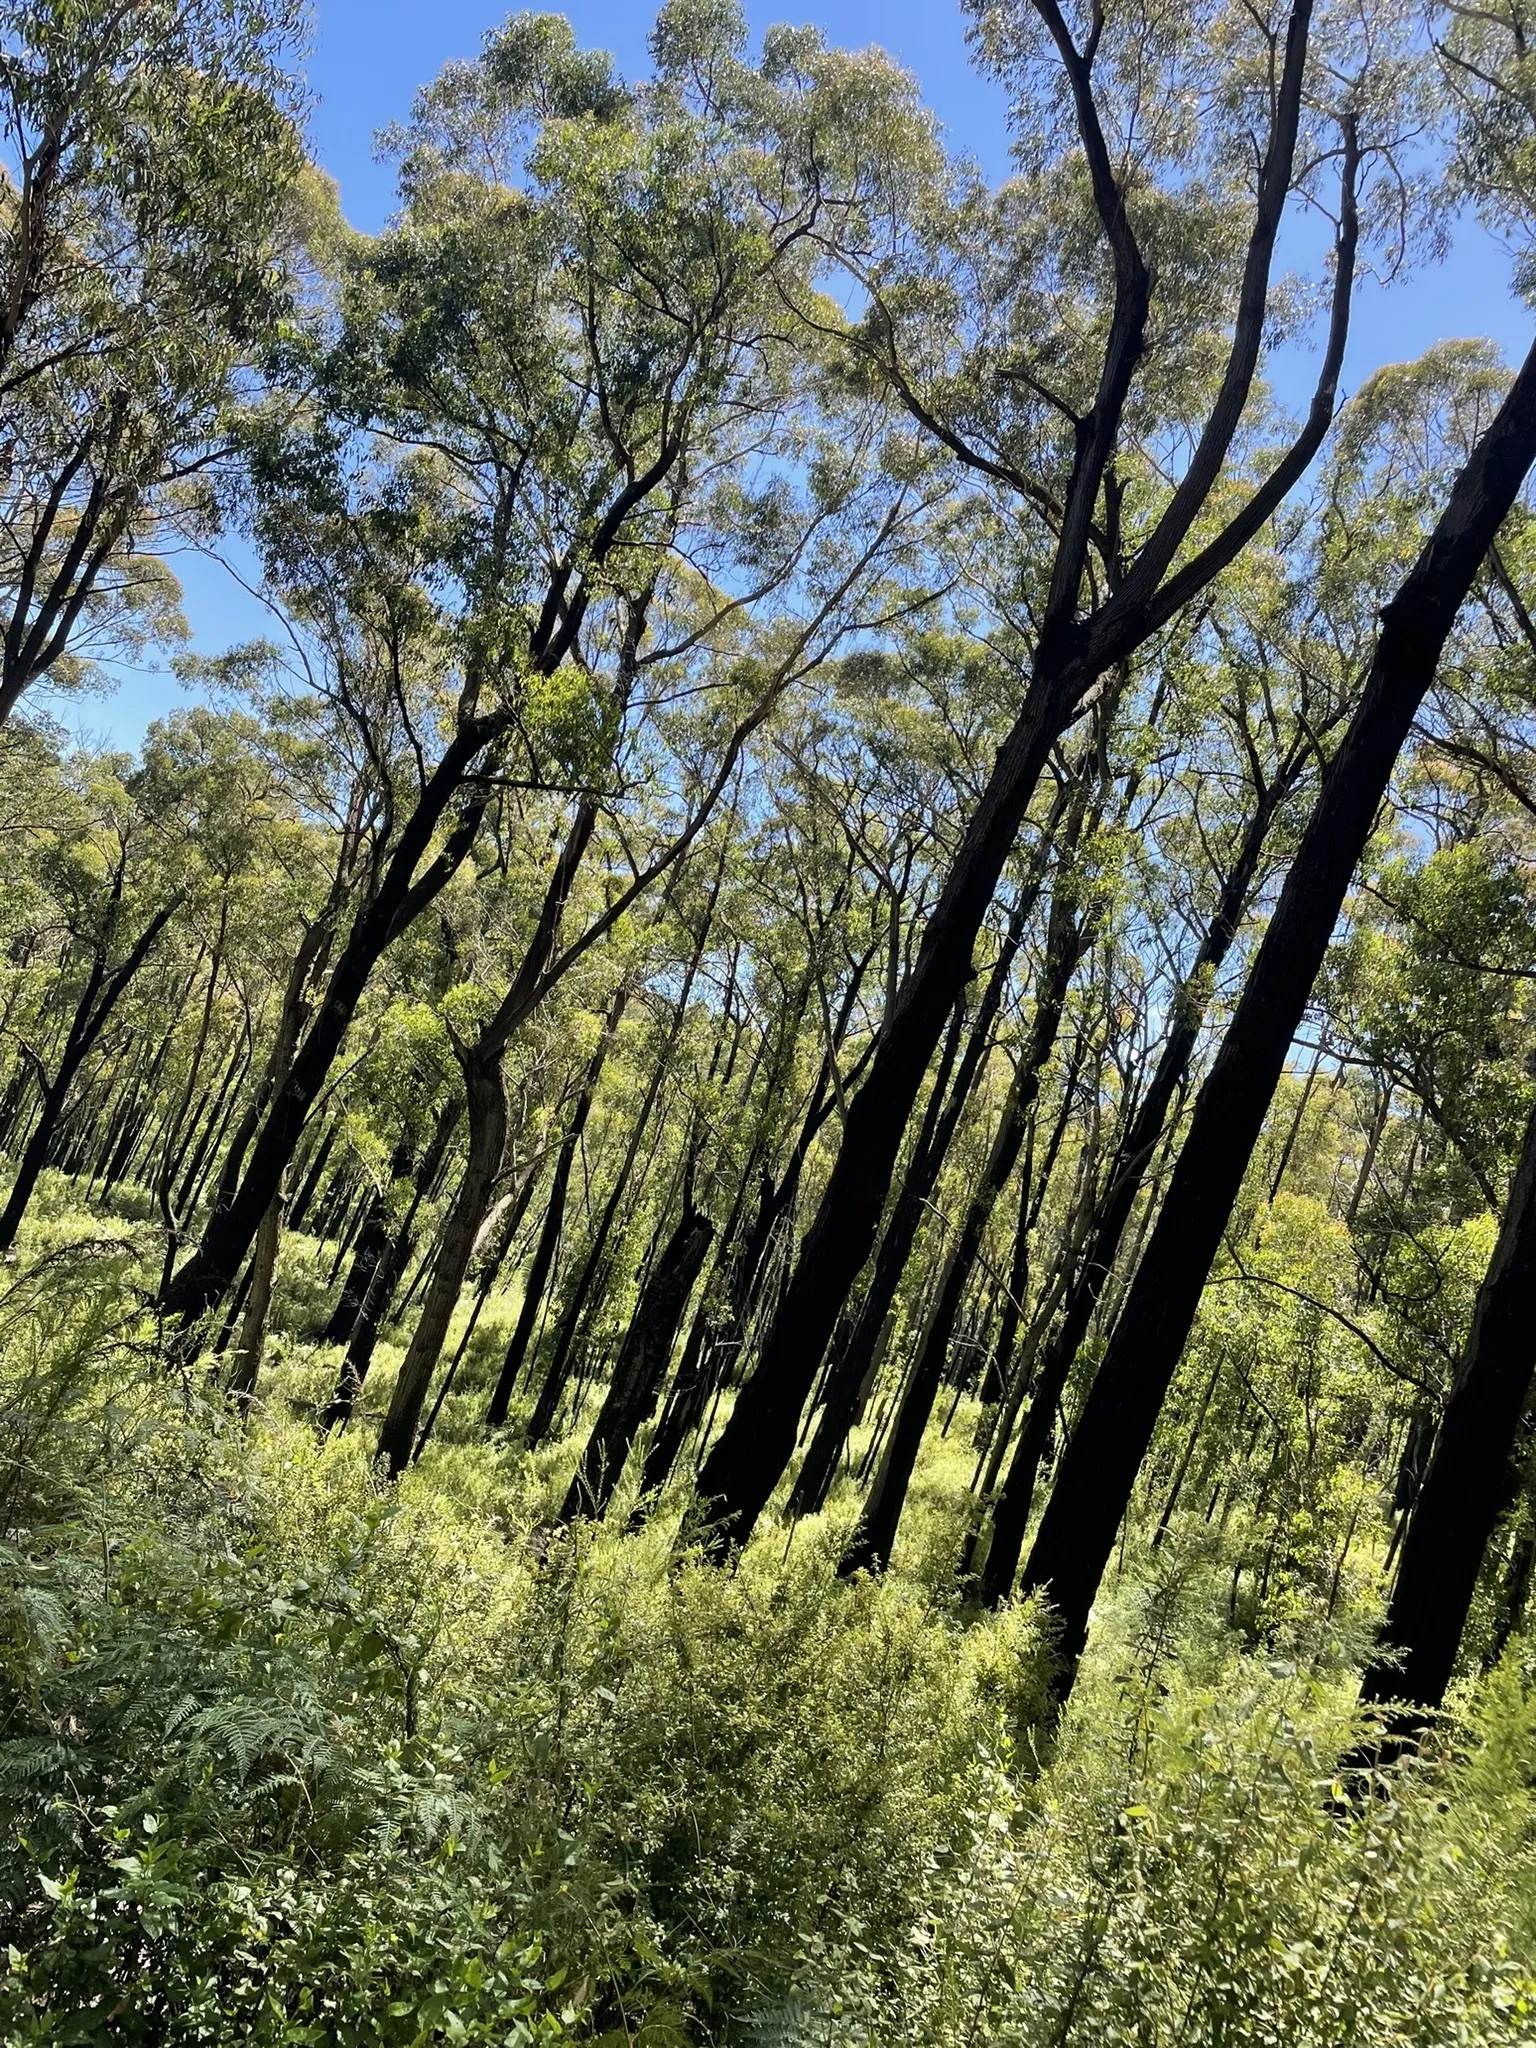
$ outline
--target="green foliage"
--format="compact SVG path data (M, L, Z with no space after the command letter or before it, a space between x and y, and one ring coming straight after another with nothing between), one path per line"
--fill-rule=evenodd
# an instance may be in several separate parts
M382 1498L350 1441L324 1445L274 1414L248 1434L156 1367L120 1314L121 1267L78 1251L49 1268L48 1318L9 1298L1 1334L6 1409L33 1419L5 1492L0 1898L11 1965L0 1983L0 2027L17 2042L841 2041L1008 2042L1520 2042L1533 2024L1532 1691L1512 1656L1445 1747L1353 1807L1339 1802L1335 1762L1352 1730L1338 1678L1247 1654L1210 1619L1222 1596L1215 1560L1181 1553L1114 1601L1101 1656L1053 1750L1041 1749L1042 1636L1027 1610L978 1624L909 1577L837 1583L830 1540L755 1545L736 1574L670 1555L668 1530L541 1532L542 1483L518 1460L447 1451Z

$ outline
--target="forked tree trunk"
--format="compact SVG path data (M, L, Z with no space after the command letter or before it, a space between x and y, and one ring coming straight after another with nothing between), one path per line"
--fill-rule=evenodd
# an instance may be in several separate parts
M1196 597L1239 553L1304 472L1328 431L1347 330L1356 236L1354 187L1359 155L1352 130L1346 135L1330 332L1305 428L1220 534L1170 575L1182 542L1219 481L1259 360L1274 247L1289 191L1310 31L1311 0L1294 0L1257 194L1231 350L1214 405L1165 514L1098 610L1085 620L1078 613L1089 542L1135 369L1143 351L1152 281L1106 155L1086 66L1075 50L1074 104L1104 236L1114 258L1115 300L1094 405L1083 418L1028 686L928 921L914 963L888 1009L868 1076L849 1105L837 1159L758 1363L700 1473L700 1498L708 1507L715 1550L744 1540L793 1453L803 1408L840 1313L874 1245L905 1128L948 1016L971 970L975 943L1053 747L1093 687Z

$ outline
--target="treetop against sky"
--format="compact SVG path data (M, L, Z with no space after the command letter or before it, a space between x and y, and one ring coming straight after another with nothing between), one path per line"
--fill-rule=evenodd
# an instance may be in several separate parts
M312 99L308 138L314 158L336 181L347 220L367 234L382 230L396 205L395 168L376 147L380 131L408 113L414 94L452 61L471 58L508 11L493 0L442 0L428 8L413 0L318 0L305 76ZM1383 363L1412 359L1440 340L1488 336L1513 365L1529 344L1529 314L1511 289L1512 253L1468 211L1448 224L1447 246L1439 261L1420 260L1390 284L1364 277L1357 287L1341 396L1346 397ZM1010 144L1005 90L970 61L965 10L953 0L820 0L812 7L748 0L746 11L755 36L777 21L809 19L829 43L857 49L878 44L912 73L954 146L971 153L994 184L1008 176ZM228 550L228 564L185 553L175 561L195 649L208 654L272 632L271 616L243 582L248 565L237 543ZM185 691L162 663L119 668L120 684L111 698L71 698L60 708L72 729L135 747L149 721L185 701ZM642 0L571 0L563 8L582 46L611 51L622 75L645 76L653 9ZM1282 399L1303 411L1315 377L1320 333L1284 352L1270 366ZM1282 236L1280 270L1290 255L1300 271L1313 268L1331 230L1318 222L1318 246L1293 211Z

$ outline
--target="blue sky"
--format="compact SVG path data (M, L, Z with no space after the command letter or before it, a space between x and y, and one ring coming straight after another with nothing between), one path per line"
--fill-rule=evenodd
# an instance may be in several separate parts
M362 230L377 231L394 203L390 171L373 160L373 135L383 124L406 115L414 91L451 59L472 56L504 11L485 0L318 0L308 79L312 94L311 145L318 160L338 181L346 215ZM994 180L1006 175L1008 146L1003 95L968 64L962 15L948 0L822 0L814 7L747 3L755 31L778 19L813 20L830 41L859 48L877 42L914 72L953 139L974 154ZM1345 383L1352 390L1380 363L1413 357L1439 339L1490 334L1517 361L1530 343L1531 317L1508 293L1509 258L1473 221L1458 222L1449 259L1389 291L1367 285L1354 314ZM177 562L196 646L211 652L270 629L261 607L215 564L185 558ZM126 747L136 744L149 720L185 700L179 686L163 672L125 674L112 697L70 703L66 715L70 725ZM613 51L623 72L643 72L651 9L621 0L570 0L565 8L581 42Z

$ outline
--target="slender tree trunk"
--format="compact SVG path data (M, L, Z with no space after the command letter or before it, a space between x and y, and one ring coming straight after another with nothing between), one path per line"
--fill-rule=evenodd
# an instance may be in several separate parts
M511 1206L510 1214L500 1235L500 1244L481 1262L484 1268L464 1330L414 1445L411 1463L419 1462L434 1431L441 1411L451 1390L477 1324L504 1260L515 1238L532 1191L534 1174L527 1173Z
M373 1191L340 1294L322 1334L322 1342L329 1344L346 1341L355 1327L373 1275L388 1251L394 1235L390 1211L391 1191L411 1170L412 1150L409 1138L403 1135L397 1142L390 1160L387 1182ZM429 1147L434 1173L438 1162L434 1149Z
M670 1477L684 1443L702 1419L719 1366L715 1328L703 1310L696 1315L679 1364L677 1376L644 1460L639 1492L641 1505L660 1492Z
M692 992L714 922L724 875L724 847L674 1010L670 1030L659 1051L616 1178L577 1277L558 1319L543 1380L528 1424L525 1441L531 1446L541 1443L552 1427L569 1378L578 1332L606 1256L609 1239L628 1188L642 1142L671 1066L671 1052L685 1021Z
M552 1427L574 1363L577 1340L589 1302L597 1293L612 1231L626 1196L639 1152L670 1064L663 1055L655 1065L614 1182L579 1271L564 1302L549 1349L550 1353L525 1436L530 1447L542 1442Z
M1025 1590L1048 1592L1060 1619L1059 1697L1070 1690L1092 1603L1246 1169L1350 883L1414 716L1426 695L1457 613L1536 453L1536 353L1533 348L1503 405L1460 474L1435 532L1382 617L1381 631L1361 701L1322 781L1320 793L1231 1024L1201 1094L1161 1209L1058 1475L1025 1572Z
M454 1205L445 1223L423 1307L398 1374L391 1402L379 1434L377 1454L391 1478L408 1465L427 1389L439 1356L501 1164L506 1142L508 1110L499 1048L490 1058L464 1060L470 1138L466 1162Z
M341 1117L335 1117L325 1129L307 1164L302 1181L291 1205L287 1220L288 1228L301 1231L308 1218L341 1126Z
M0 1253L10 1249L63 1120L71 1088L120 997L149 954L177 905L174 899L157 911L144 927L126 959L115 969L107 969L107 951L115 918L110 919L75 1010L51 1078L42 1085L40 1111L23 1151L0 1221Z
M863 1405L899 1286L953 1138L986 1057L1028 917L1039 895L1039 874L1017 897L1000 949L978 1008L953 1085L946 1090L957 1031L963 1020L963 1004L957 1000L950 1037L933 1084L911 1162L879 1246L871 1279L847 1340L833 1362L824 1388L820 1418L791 1492L789 1509L796 1516L817 1512L824 1504L839 1457Z
M368 1375L377 1341L413 1249L416 1219L458 1125L463 1105L456 1095L439 1110L434 1132L416 1168L411 1199L367 1277L363 1295L351 1328L335 1392L318 1417L322 1430L343 1426L350 1420L359 1394Z
M161 1292L162 1313L191 1325L213 1308L230 1288L292 1157L312 1107L326 1081L376 963L389 945L446 886L471 851L488 798L484 789L465 794L466 779L489 738L485 728L470 721L460 727L435 768L388 861L377 892L359 908L301 1045L266 1107L225 1204L216 1204L198 1249L171 1278ZM443 815L456 800L463 806L439 853L426 859Z
M1408 1702L1394 1730L1399 1740L1409 1738L1444 1700L1490 1538L1510 1495L1508 1476L1536 1364L1536 1118L1531 1114L1497 1242L1478 1296L1473 1321L1421 1489L1409 1522L1379 1647L1364 1675L1360 1696L1365 1703Z
M508 1044L548 991L547 972L555 953L567 901L596 824L596 804L585 798L577 806L546 887L529 945L507 992L470 1047L461 1051L470 1119L470 1144L461 1184L441 1240L418 1322L401 1369L379 1441L379 1455L392 1477L409 1463L423 1404L490 1201L505 1146L507 1110L502 1064Z
M1171 1024L1151 1079L1134 1112L1116 1157L1107 1189L1061 1321L1043 1356L1029 1415L993 1510L991 1539L982 1573L981 1597L995 1607L1011 1593L1055 1412L1118 1256L1147 1170L1165 1131L1170 1112L1186 1082L1214 976L1226 960L1257 882L1264 846L1283 788L1277 784L1262 795L1249 822L1214 916L1174 1004Z
M604 1513L617 1486L635 1438L654 1412L684 1313L713 1238L713 1224L693 1206L691 1190L685 1187L682 1215L641 1292L632 1324L617 1359L606 1397L593 1426L560 1512L562 1523L584 1514L597 1519Z
M1074 692L1073 672L1044 655L927 925L916 960L886 1017L871 1065L847 1109L842 1138L820 1205L753 1371L702 1468L698 1487L719 1542L743 1543L792 1457L801 1414L840 1312L874 1245L907 1122L953 1007L971 973L975 942Z
M207 1179L219 1145L233 1117L239 1089L250 1064L252 1047L248 1036L243 1035L216 1087L200 1132L194 1143L174 1201L175 1212L184 1217L192 1215L203 1198Z
M626 982L615 995L596 1049L586 1071L578 1101L556 1157L544 1220L525 1283L519 1314L486 1416L486 1427L499 1428L505 1424L514 1387L525 1362L538 1320L564 1225L569 1180L606 1060L629 999L630 988Z
M1029 1036L1009 1091L980 1182L971 1196L958 1236L942 1273L916 1359L899 1404L874 1486L837 1569L844 1577L861 1568L883 1570L889 1559L900 1515L948 1357L951 1333L981 1252L995 1206L1014 1171L1045 1068L1057 1036L1071 980L1098 922L1092 911L1074 914L1069 878L1061 876L1053 899L1044 971ZM1079 835L1072 833L1066 858Z
M283 1226L285 1204L280 1190L262 1221L251 1256L251 1276L235 1354L227 1382L227 1391L242 1408L248 1408L254 1397L264 1345Z

